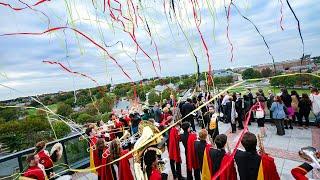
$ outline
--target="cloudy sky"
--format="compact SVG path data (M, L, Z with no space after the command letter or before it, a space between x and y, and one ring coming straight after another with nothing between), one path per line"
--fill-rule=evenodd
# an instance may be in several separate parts
M60 62L73 71L81 73L91 77L100 85L130 81L119 67L120 65L133 81L148 77L177 75L196 72L196 65L190 49L192 49L198 58L201 71L208 70L208 62L205 49L202 44L193 16L193 7L190 1L181 1L175 0L175 14L169 0L154 1L150 0L132 0L135 8L136 18L132 6L128 9L127 1L122 1L123 16L127 17L135 22L135 34L137 42L141 48L136 54L136 45L128 33L124 32L121 23L112 20L108 6L103 13L103 1L77 0L55 0L42 3L35 7L19 11L15 11L6 6L0 6L0 34L20 32L43 32L49 28L65 26L74 28L85 34L107 50L108 54L116 60L114 61L102 50L80 35L69 29L59 30L41 35L22 35L0 36L0 84L7 86L16 90L0 87L0 99L8 99L23 96L76 89L97 86L94 82L88 78L66 72L59 65L43 63L44 60ZM200 1L196 9L198 15L201 19L200 30L208 47L211 63L214 69L243 66L273 62L261 38L250 23L242 18L231 5L229 24L230 28L229 35L234 47L234 60L230 61L231 53L226 34L227 23L223 0L214 1ZM302 47L297 28L297 24L285 0L283 0L283 32L280 27L281 5L279 0L239 0L234 2L243 14L254 22L265 37L276 61L299 58L302 54ZM318 13L320 9L320 2L312 0L289 0L300 21L302 34L305 42L305 54L320 55L320 19ZM6 0L12 7L27 7L23 3L18 1ZM126 30L131 31L133 24L119 16L125 22ZM37 0L27 0L28 5L36 4ZM112 1L111 6L116 9L120 6ZM160 64L158 62L155 43L159 54ZM113 10L115 16L120 15L117 11ZM148 26L151 33L151 39L148 32Z

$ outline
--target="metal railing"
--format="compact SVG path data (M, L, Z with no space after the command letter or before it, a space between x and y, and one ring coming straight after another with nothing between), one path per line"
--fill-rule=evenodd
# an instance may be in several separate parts
M64 138L47 143L47 147L48 151L55 143L61 143L63 148L63 154L61 160L55 164L63 163L67 165L72 168L84 168L89 166L89 153L87 152L88 144L86 141L79 141L79 137L83 134L78 133ZM35 152L35 147L27 149L21 151L0 157L0 177L4 177L18 172L22 172L26 169L28 165L27 165L24 157L30 154ZM54 171L57 172L63 170L63 168L59 168Z

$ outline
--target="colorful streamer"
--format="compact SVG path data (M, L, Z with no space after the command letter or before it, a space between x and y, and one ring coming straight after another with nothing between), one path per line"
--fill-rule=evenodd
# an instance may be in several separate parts
M194 21L196 25L197 30L201 39L201 41L206 53L208 64L208 73L210 77L211 75L211 73L212 69L210 57L208 48L203 35L201 31L200 32L200 27L201 21L202 20L198 19L198 15L196 11L195 7L196 2L198 2L195 0L196 1L195 3L194 0L191 0L190 0L192 4L193 13L194 19Z
M271 50L268 44L265 39L265 38L261 33L256 25L248 18L242 14L236 5L232 2L231 4L232 4L240 15L246 20L252 24L257 32L261 37L262 38L265 45L268 50L268 52L272 59L274 69L274 73L276 74L276 70L275 61L273 56L271 52Z
M281 15L280 18L280 26L283 32L284 29L283 24L283 1L281 0L279 0L281 5L280 10Z
M301 41L302 45L302 54L301 61L301 65L302 67L304 57L305 55L305 47L304 40L302 36L300 22L294 11L289 2L289 0L286 0L287 4L289 7L291 11L294 16L294 17L297 22L297 27ZM301 73L301 68L300 71Z
M230 0L230 2L228 6L227 15L227 38L231 49L230 50L231 56L230 60L232 63L234 55L233 52L234 48L233 44L230 39L229 31L230 27L230 15L232 0Z
M74 74L79 75L86 78L91 80L92 81L98 86L99 86L99 84L96 80L89 76L83 73L78 72L74 71L73 71L70 69L66 67L66 66L59 62L55 61L48 61L44 60L43 63L54 64L58 65L64 70L70 73Z
M19 11L27 9L28 7L31 8L27 5L27 7L24 7L20 8L14 7L11 5L7 3L0 2L0 5L8 7L12 9L12 10ZM32 7L38 6L38 5L43 3L47 1L51 1L49 0L40 0L31 6L34 6ZM24 3L20 1L22 3L26 5L26 3Z
M42 32L26 32L14 33L0 34L0 36L5 36L22 35L41 35L45 34L59 30L68 29L73 31L79 34L83 37L88 40L93 44L106 53L110 59L112 59L121 70L127 78L131 81L133 81L133 80L126 72L123 68L116 60L113 56L110 55L106 48L105 48L101 45L97 43L91 38L85 34L80 31L76 29L64 26L65 27L56 27L49 29L46 30Z

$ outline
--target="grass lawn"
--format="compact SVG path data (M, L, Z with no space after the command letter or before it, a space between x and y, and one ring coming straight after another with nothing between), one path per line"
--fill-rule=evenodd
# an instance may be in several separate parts
M54 112L56 112L57 108L57 104L54 104L46 106ZM36 111L38 110L35 109L28 109L27 111L29 115L36 115Z
M263 89L263 90L266 96L268 94L268 90L271 90L276 94L280 93L280 90L281 88L269 86L266 87L258 88L259 87L255 88L252 88L252 92L254 93L258 91L258 89ZM246 93L247 89L247 88L243 86L239 86L239 87L234 88L229 91L232 92L239 92L243 94ZM297 91L297 93L301 96L302 93L305 93L309 95L310 94L310 90L308 89L288 89L289 93L293 90Z

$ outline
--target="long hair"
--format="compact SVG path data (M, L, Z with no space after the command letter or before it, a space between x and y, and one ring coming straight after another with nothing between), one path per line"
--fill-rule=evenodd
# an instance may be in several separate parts
M277 102L281 104L283 103L283 102L280 96L276 96L275 98L275 102Z
M302 97L301 99L305 101L310 103L311 105L311 101L309 97L305 92L304 94L303 92Z
M293 90L292 92L291 90L291 96L297 96L295 97L299 98L299 93L298 95L297 91Z
M35 146L35 152L38 153L46 147L46 142L45 141L42 141L38 142Z
M143 159L146 166L146 171L148 179L150 178L152 170L153 163L156 161L157 155L155 150L147 150L147 151L144 155Z
M102 138L100 138L97 140L96 147L98 151L98 155L99 159L102 159L102 155L106 146L105 144L105 140Z
M286 88L283 88L282 91L282 95L289 95L289 94Z
M120 156L121 149L120 146L121 146L120 144L120 140L118 139L114 139L110 144L110 150L111 158L113 158L113 160L118 159Z

